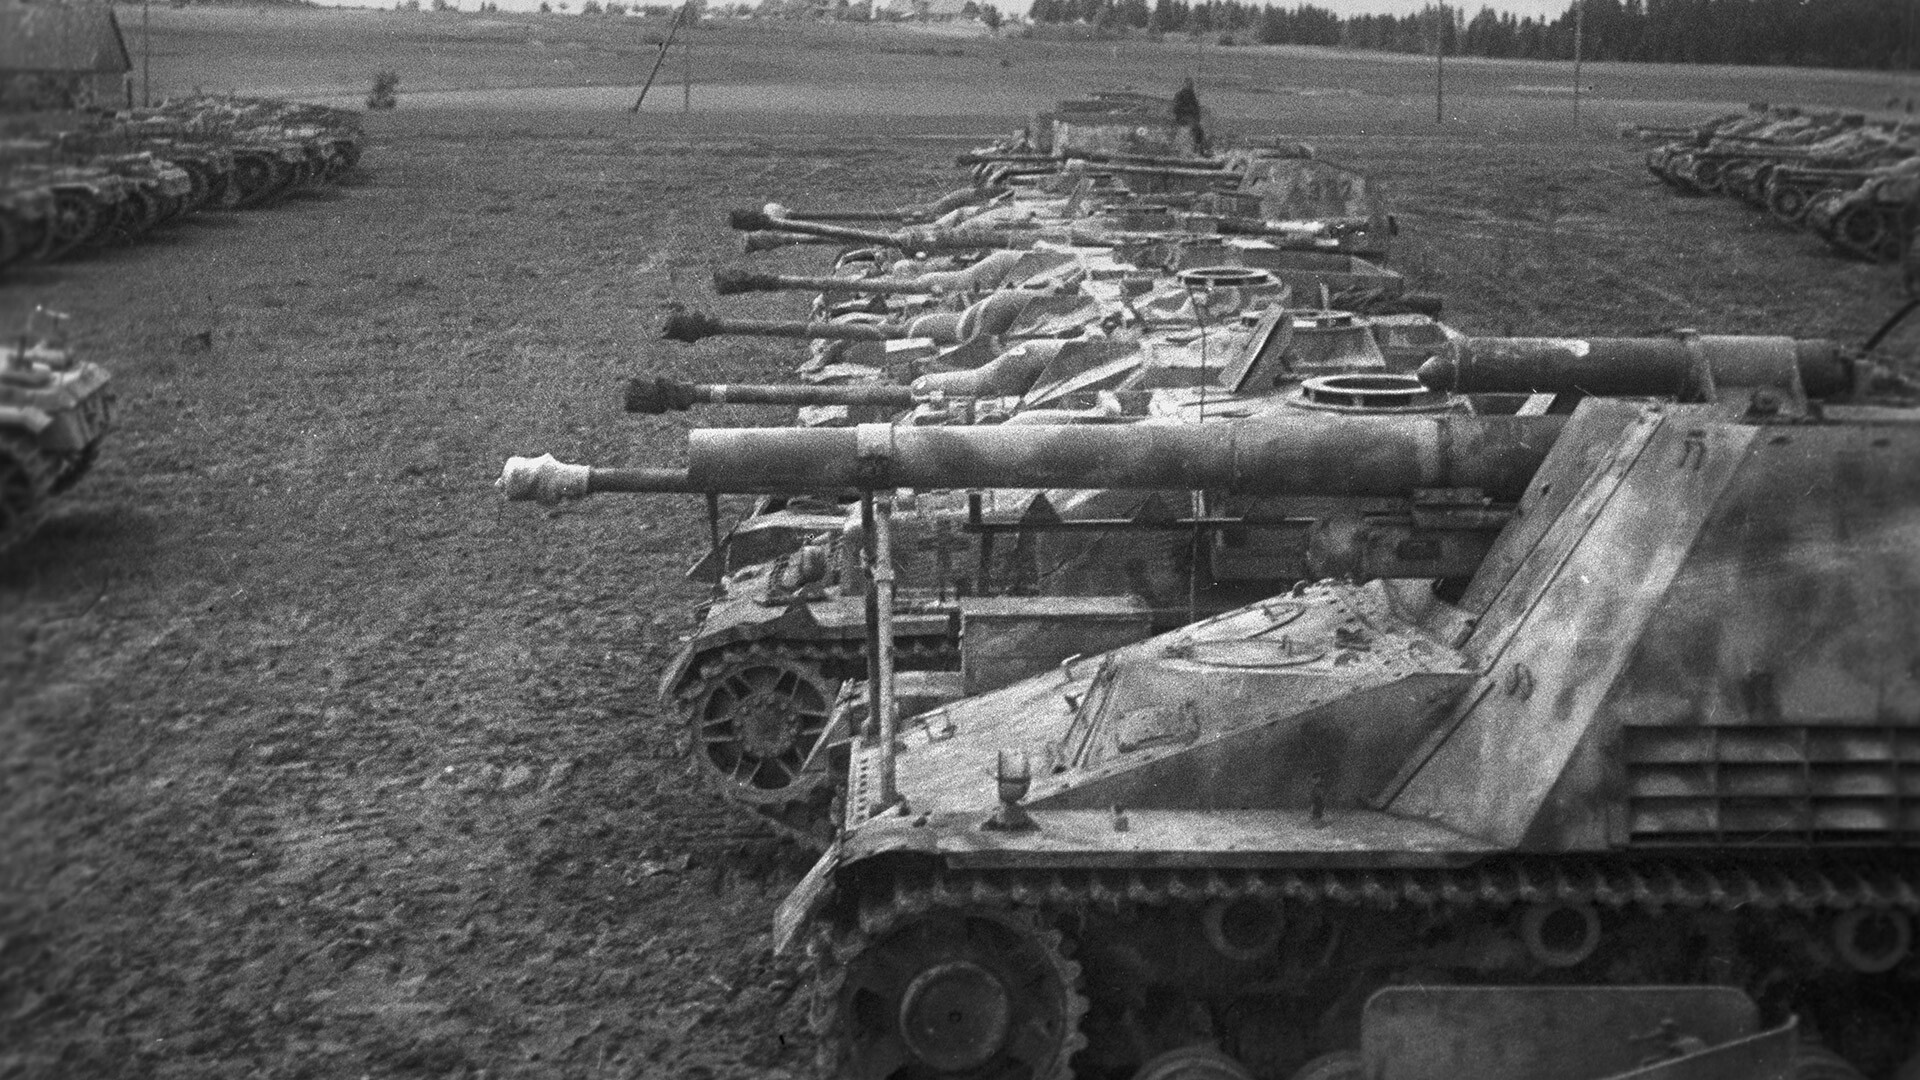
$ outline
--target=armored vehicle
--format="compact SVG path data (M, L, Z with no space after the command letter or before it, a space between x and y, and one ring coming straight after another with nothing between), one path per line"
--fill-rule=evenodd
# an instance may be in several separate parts
M1466 579L1485 552L1487 515L1468 501L1294 497L1251 501L1183 493L1179 509L1160 496L1124 491L1046 491L1010 481L973 494L922 492L899 518L895 579L897 640L922 704L1048 664L1094 645L1169 628L1305 578L1345 573ZM859 549L867 530L859 511L818 474L810 472L735 528L699 568L718 588L692 639L663 681L728 789L782 824L819 836L819 812L834 786L819 752L828 706L844 679L857 678L871 619ZM1386 348L1364 319L1273 312L1260 321L1244 353L1222 348L1211 376L1202 365L1176 379L1169 367L1068 362L1069 379L1038 378L1027 400L1046 404L1015 418L1189 427L1258 417L1285 426L1339 413L1428 414L1458 412L1468 404L1396 375L1437 354L1522 364L1577 354L1595 358L1596 371L1635 370L1690 354L1676 339L1577 342L1433 337L1417 348ZM706 387L647 381L634 394L649 410L697 400L822 401L840 388ZM847 388L884 411L922 394L938 375L909 388ZM1547 403L1508 389L1474 402L1483 414ZM1706 339L1724 367L1772 339ZM1109 410L1068 411L1075 384L1101 393ZM1102 390L1145 372L1156 391ZM1606 377L1588 372L1586 386L1608 393ZM755 681L778 687L778 694L742 690ZM914 422L931 422L924 400ZM528 473L525 494L539 494ZM702 443L727 436L701 432Z
M1858 184L1846 190L1828 189L1809 202L1805 215L1806 225L1839 251L1876 261L1891 262L1900 260L1904 233L1920 208L1920 158L1914 158L1863 176Z
M1722 192L1724 170L1731 165L1808 145L1864 125L1863 115L1834 113L1806 114L1791 108L1768 111L1715 132L1703 143L1692 145L1674 144L1648 152L1647 163L1650 171L1672 186L1691 193Z
M23 332L21 338L0 345L0 555L29 537L47 512L49 500L72 487L92 465L111 422L112 398L107 371L96 363L75 361L67 350Z
M873 492L1004 485L1426 500L1479 505L1492 548L1464 582L1321 580L1141 643L1066 661L1006 687L903 719L889 684L890 625L873 640L876 700L850 753L844 831L779 913L778 940L809 939L819 975L814 1012L828 1075L855 1077L1115 1077L1604 1076L1889 1075L1916 1067L1915 881L1912 746L1920 720L1915 600L1901 583L1920 574L1920 417L1908 402L1858 401L1862 369L1820 343L1694 340L1607 350L1495 348L1430 364L1427 381L1466 390L1672 393L1672 402L1582 400L1569 416L1329 415L1287 423L695 433L686 470L554 470L536 481L561 491L855 488ZM1591 1060L1515 1073L1512 1045L1475 1069L1449 1036L1481 1010L1544 1024L1518 1039L1536 1052L1622 1008L1639 1020L1575 1040ZM1681 1064L1764 1035L1763 1022L1788 1051L1769 1071L1689 1072ZM874 498L873 567L893 565L885 498ZM1722 998L1757 1005L1736 1024L1708 1022ZM1437 1071L1381 1071L1394 1060L1442 1062ZM1396 1030L1425 1054L1382 1046ZM874 573L876 610L891 583Z
M1120 454L1144 429L1106 429L1097 483L1218 488L1476 489L1513 511L1478 572L1452 595L1413 582L1305 583L1267 601L896 723L882 708L852 752L845 832L779 913L781 940L810 936L819 975L814 1011L827 1074L848 1077L1309 1077L1513 1075L1513 1045L1477 1065L1448 1049L1466 1014L1492 1007L1528 1054L1569 1039L1594 1058L1531 1076L1607 1076L1679 1061L1741 1036L1685 1014L1723 992L1758 1004L1743 1030L1796 1030L1790 1066L1644 1075L1912 1076L1920 992L1911 925L1920 908L1912 746L1920 721L1915 599L1902 583L1920 572L1920 420L1910 408L1810 403L1788 348L1773 376L1719 389L1711 405L1584 400L1570 417L1518 418L1474 431L1481 454L1448 453L1466 429L1446 420L1373 419L1376 454L1329 472L1334 447L1297 431L1276 444L1214 428L1179 456ZM835 470L879 488L937 483L910 453ZM1579 1003L1638 1003L1640 1027L1593 1042ZM1379 1038L1397 1008L1425 1017L1399 1029L1421 1052L1382 1072ZM1542 1029L1513 1030L1546 987L1574 996ZM985 451L989 432L960 430L950 451Z

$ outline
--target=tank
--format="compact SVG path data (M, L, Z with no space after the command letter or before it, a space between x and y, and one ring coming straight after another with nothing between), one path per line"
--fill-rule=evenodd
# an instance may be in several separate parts
M32 259L48 262L107 244L126 212L122 206L132 198L135 184L100 167L51 164L0 158L0 175L8 187L44 190L52 199L52 214L47 220L47 232Z
M920 1078L1534 1076L1912 1076L1920 1066L1920 970L1911 947L1920 901L1920 758L1920 607L1907 583L1920 575L1920 417L1909 405L1805 398L1794 348L1780 347L1765 386L1721 386L1703 403L1586 398L1567 416L1506 420L1505 438L1429 458L1382 430L1348 470L1298 432L1268 445L1206 426L1148 453L1101 457L1089 481L1274 484L1327 474L1371 490L1473 487L1512 511L1463 589L1437 590L1421 580L1318 580L1137 644L1071 659L1008 686L901 719L882 706L851 747L843 831L775 917L777 946L806 945L817 975L813 1014L824 1076ZM868 484L921 483L913 452L876 453ZM1774 1057L1720 1071L1701 1057L1772 1039ZM1006 432L930 432L983 450ZM1546 365L1527 383L1573 385Z
M1180 625L1313 575L1416 576L1465 580L1486 550L1486 526L1504 521L1476 496L1435 495L1415 507L1402 489L1234 493L1231 484L1164 472L1157 480L1179 499L1118 484L1111 490L1068 490L1108 476L1097 464L1136 461L1138 440L1230 439L1246 426L1312 429L1323 420L1427 417L1450 431L1465 401L1396 375L1439 349L1465 365L1423 367L1421 376L1436 385L1471 384L1481 410L1549 402L1515 381L1492 383L1490 370L1536 374L1557 358L1593 357L1595 367L1637 372L1639 378L1603 383L1579 366L1562 368L1599 392L1699 394L1699 385L1803 383L1826 395L1851 385L1851 367L1829 343L1744 338L1596 340L1462 339L1390 359L1364 324L1323 321L1306 312L1291 342L1268 336L1209 391L1191 386L1147 392L1133 414L1085 416L1044 408L1053 426L1001 425L978 434L1002 447L989 459L976 450L922 453L917 472L898 481L919 490L911 509L897 515L896 615L903 666L916 671L916 698L924 703L985 686L1105 642ZM696 432L701 473L673 475L653 490L701 490L708 484L776 497L739 525L696 570L718 589L689 644L663 679L662 690L697 734L723 787L816 844L834 780L812 745L825 733L826 706L859 671L869 619L861 554L865 523L843 493L859 486L856 473L837 472L836 456L879 430L892 430L903 445L938 446L940 428ZM788 767L738 774L747 713L786 734L753 739L762 759L786 757ZM674 397L738 400L736 389L648 381L640 386L652 406ZM586 490L547 486L547 471L520 469L508 490L519 497L560 498ZM747 389L758 401L818 400L825 387ZM786 704L724 688L748 676L778 686ZM1343 454L1355 454L1366 441L1350 433ZM783 479L763 472L779 462L794 467ZM957 475L961 462L982 471Z
M48 511L50 501L74 486L91 467L112 421L113 398L108 371L95 363L75 360L69 351L46 339L34 338L31 321L18 338L0 345L0 556L30 537Z
M1648 153L1648 168L1671 185L1689 193L1723 193L1726 168L1779 155L1861 127L1865 122L1863 115L1826 112L1810 115L1788 107L1753 116L1712 133L1705 142L1692 145L1673 144Z
M1865 172L1912 157L1917 146L1897 130L1882 124L1862 124L1803 146L1784 147L1729 162L1722 169L1719 189L1760 209L1768 206L1768 185L1784 171L1788 180L1802 184L1825 174L1844 184L1847 174Z
M1878 262L1898 262L1902 256L1903 234L1920 212L1920 156L1865 174L1849 189L1828 188L1809 200L1803 222L1837 251Z

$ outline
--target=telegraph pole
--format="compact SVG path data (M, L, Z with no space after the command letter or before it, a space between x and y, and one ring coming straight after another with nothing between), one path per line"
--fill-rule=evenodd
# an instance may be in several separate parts
M142 107L151 107L150 76L151 42L150 37L150 0L143 0L142 8Z
M1576 129L1579 123L1581 86L1581 71L1583 55L1583 29L1585 0L1575 0L1574 7L1575 24L1574 29L1573 86L1573 118Z
M647 93L667 58L668 52L684 18L688 14L692 0L688 0L677 9L665 38L660 44L658 56L645 81L634 104L629 111L637 114L640 110ZM690 68L686 93L690 97Z

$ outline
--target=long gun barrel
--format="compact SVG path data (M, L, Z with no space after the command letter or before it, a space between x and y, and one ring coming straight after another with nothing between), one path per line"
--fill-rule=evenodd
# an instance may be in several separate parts
M916 402L911 388L895 385L722 384L697 384L661 377L637 377L629 380L625 395L626 412L657 415L672 411L685 411L698 404L765 404L806 406L833 405L911 408Z
M551 459L510 458L498 484L508 498L553 501L598 492L782 493L895 489L1040 488L1205 490L1257 495L1404 497L1417 488L1474 488L1498 500L1516 500L1560 433L1563 417L1359 416L1304 414L1284 419L1185 425L1146 423L1107 426L899 427L879 423L847 428L704 429L690 431L688 468L595 469Z
M903 206L888 210L797 210L770 203L766 212L771 216L806 221L826 222L835 221L871 221L904 222L928 220L962 207L982 202L992 197L992 192L973 187L966 187L951 191L931 203Z
M677 312L668 316L662 330L662 339L691 343L713 336L732 335L854 341L884 341L911 336L907 325L887 324L717 318L697 312Z
M761 211L735 210L729 214L729 224L736 230L752 232L770 231L818 237L833 241L893 247L908 251L964 250L1024 247L1031 245L1033 236L1004 230L914 228L888 232L771 216Z
M1465 394L1579 392L1594 396L1659 396L1695 400L1711 399L1722 386L1793 388L1797 384L1809 397L1822 398L1846 394L1855 388L1856 361L1834 341L1770 336L1718 336L1681 334L1646 338L1467 338L1447 356L1435 357L1421 366L1417 376L1430 388Z
M835 293L926 295L943 291L939 284L910 278L852 278L823 275L794 275L770 274L738 269L723 268L713 272L713 286L718 295L732 295L757 292L800 291Z

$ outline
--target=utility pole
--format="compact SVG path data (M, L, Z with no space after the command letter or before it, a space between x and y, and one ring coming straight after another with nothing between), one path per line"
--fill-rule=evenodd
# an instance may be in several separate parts
M650 88L667 57L668 51L679 28L691 5L691 0L687 1L676 12L665 39L661 42L658 56L644 83L634 104L629 111L633 113L638 113Z
M691 37L682 41L683 75L683 114L690 112L691 87L692 73L693 68L692 59L693 46Z
M151 43L150 34L150 0L143 0L142 10L142 107L151 107L150 76Z
M1574 12L1573 103L1573 118L1576 129L1579 123L1581 86L1581 71L1583 55L1583 29L1585 0L1575 0Z
M1444 124L1444 86L1445 20L1449 18L1445 3L1438 4L1435 26L1436 88L1436 124Z

